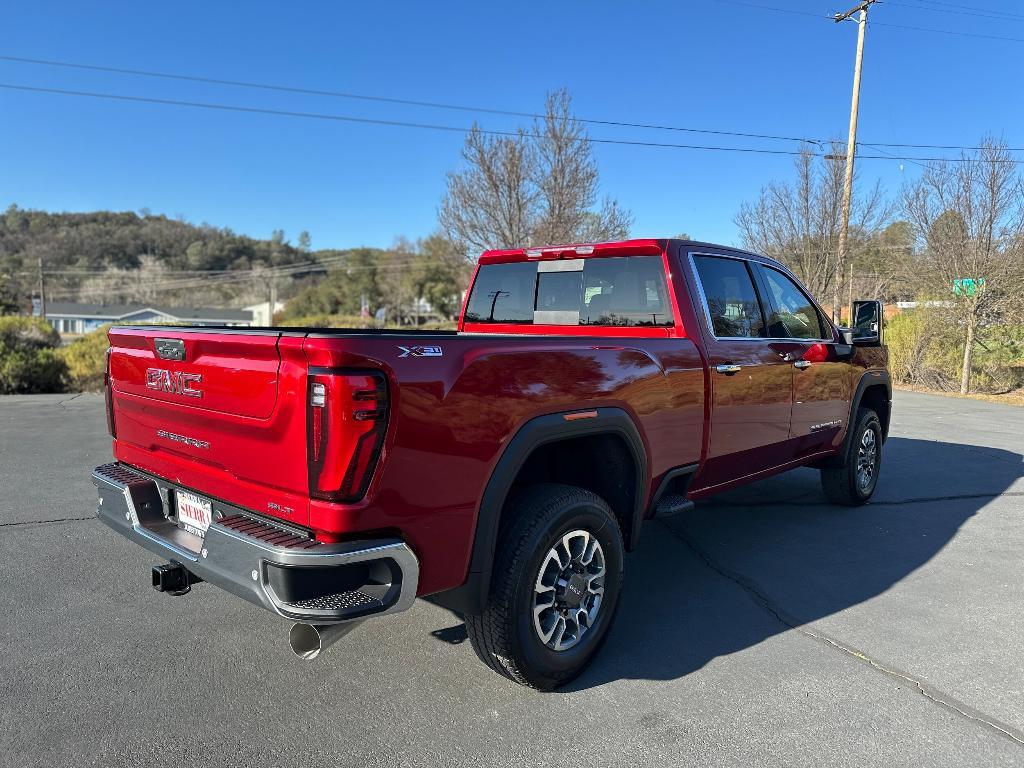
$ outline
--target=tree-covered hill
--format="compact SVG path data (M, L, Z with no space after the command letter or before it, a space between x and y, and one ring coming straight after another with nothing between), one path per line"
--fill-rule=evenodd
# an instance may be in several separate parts
M240 272L284 267L316 260L322 255L310 251L309 234L301 232L295 245L279 230L268 240L257 239L206 224L199 225L146 212L120 212L56 213L22 209L13 204L0 215L0 312L27 311L38 292L38 275L41 262L48 298L71 300L96 298L87 294L122 292L124 285L148 283L152 293L168 293L154 297L166 301L197 298L195 288L204 298L222 301L245 300L249 294L265 299L267 286L240 280L220 286L213 282L197 283L222 271ZM277 287L286 295L293 284L290 278ZM183 283L193 273L197 281Z

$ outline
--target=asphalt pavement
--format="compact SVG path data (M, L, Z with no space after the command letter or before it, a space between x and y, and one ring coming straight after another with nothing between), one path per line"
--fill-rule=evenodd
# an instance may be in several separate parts
M798 470L701 503L687 516L645 525L639 549L627 558L624 600L608 642L589 670L566 690L544 694L523 689L490 672L475 658L459 618L423 600L408 612L367 622L312 663L294 659L286 643L287 623L206 584L180 599L157 594L147 585L154 557L97 522L90 469L111 457L100 396L0 397L0 766L560 766L977 766L1024 765L1024 520L1024 408L898 392L878 490L869 506L853 510L825 505L814 470Z

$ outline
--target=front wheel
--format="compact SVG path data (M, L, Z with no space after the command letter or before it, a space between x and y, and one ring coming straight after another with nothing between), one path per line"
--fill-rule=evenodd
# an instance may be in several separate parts
M511 522L502 530L494 562L490 593L483 613L465 616L468 634L477 655L495 671L523 685L548 691L578 676L600 647L612 621L623 579L624 546L616 516L598 495L570 485L543 484L528 489L505 512Z
M836 505L857 506L866 503L872 496L876 487L881 463L882 437L881 425L876 412L867 408L860 408L840 466L821 469L822 486L828 500Z

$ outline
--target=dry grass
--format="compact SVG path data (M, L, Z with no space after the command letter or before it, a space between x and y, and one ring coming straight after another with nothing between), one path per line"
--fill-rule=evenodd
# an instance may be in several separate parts
M1024 407L1024 389L1017 389L1007 393L999 394L974 393L962 395L958 392L945 391L905 384L894 385L893 389L958 398L978 400L1015 406Z

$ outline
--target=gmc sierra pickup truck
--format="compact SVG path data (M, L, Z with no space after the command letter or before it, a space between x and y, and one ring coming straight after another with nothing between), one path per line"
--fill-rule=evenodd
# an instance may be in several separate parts
M291 621L292 650L309 659L366 618L406 610L422 595L462 615L476 654L496 671L521 684L549 690L573 678L592 658L610 628L623 585L624 553L638 546L645 518L685 514L696 499L802 465L820 468L824 495L835 504L862 505L875 491L890 414L891 393L878 302L855 302L852 329L836 328L789 270L770 258L691 240L646 240L486 252L480 257L457 329L446 333L276 328L114 327L109 334L106 405L115 462L94 469L102 522L167 561L152 570L156 590L183 595L197 582L209 582Z

